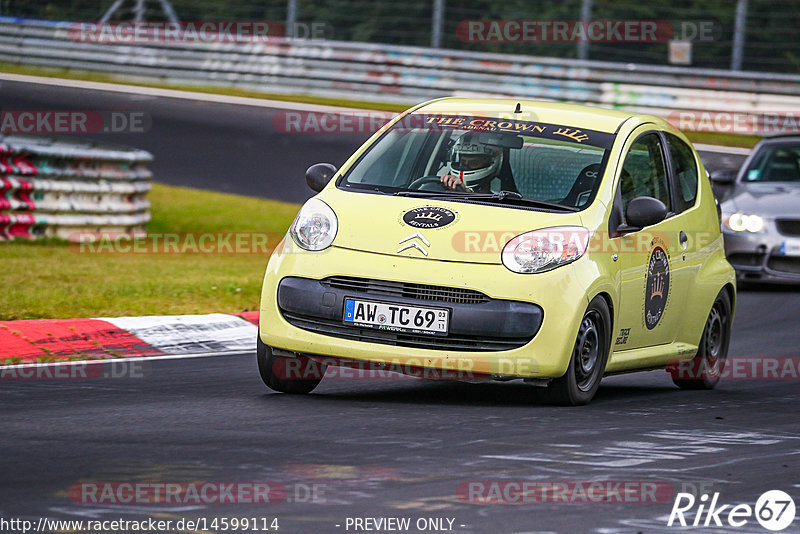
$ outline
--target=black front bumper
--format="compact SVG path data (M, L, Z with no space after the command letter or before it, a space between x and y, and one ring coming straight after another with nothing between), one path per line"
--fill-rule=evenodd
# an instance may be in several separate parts
M494 299L473 291L397 282L343 278L319 280L295 277L286 277L280 281L277 295L279 310L289 323L299 328L330 336L368 342L436 350L499 351L521 347L531 341L539 330L543 320L543 309L533 303ZM345 297L368 299L414 306L445 307L451 310L448 336L432 336L390 332L348 325L342 322Z

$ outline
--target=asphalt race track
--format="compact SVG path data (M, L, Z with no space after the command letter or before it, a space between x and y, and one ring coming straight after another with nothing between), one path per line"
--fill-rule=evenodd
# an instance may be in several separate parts
M754 504L763 491L780 489L800 500L800 434L797 420L800 378L723 380L715 391L679 391L663 371L606 378L591 406L555 409L539 401L534 387L520 384L471 384L403 379L330 378L306 398L269 392L259 380L254 354L215 357L146 361L121 377L66 380L0 378L0 515L38 522L42 518L80 520L215 518L277 518L283 534L365 532L348 526L348 518L440 518L457 533L651 533L680 531L666 526L676 492L719 495L719 505ZM147 134L118 134L105 137L153 151L158 181L298 201L308 196L301 174L309 164L325 159L338 164L366 135L280 137L271 127L272 110L97 93L87 96L76 90L2 82L2 109L98 109L129 105L153 114L153 129ZM730 358L787 358L800 356L800 290L757 287L739 292ZM92 503L81 497L81 484L179 482L271 482L286 487L287 499L269 504L156 504ZM650 483L671 490L645 502L554 502L507 504L477 502L462 490L467 483L525 481L552 484L603 481ZM767 532L752 517L743 528L696 527L689 532ZM800 532L797 521L782 532Z
M144 114L150 127L144 132L133 132L72 134L77 137L124 144L151 151L156 159L150 166L156 181L174 185L180 185L300 203L314 194L305 184L304 173L309 166L321 162L329 162L339 167L355 149L367 139L371 132L303 133L284 133L286 120L279 110L169 98L146 96L6 81L0 81L0 108L4 111L113 111ZM737 167L743 160L743 156L700 153L709 171L721 167Z
M0 515L37 520L42 517L67 519L277 517L283 533L343 533L347 517L453 518L455 533L584 532L669 532L666 522L672 506L671 492L656 502L482 504L470 502L458 485L472 481L646 481L693 493L720 493L720 503L752 503L766 490L781 489L797 496L800 479L800 436L797 431L798 380L726 380L711 392L679 391L663 371L606 378L591 406L559 409L540 403L533 387L520 384L483 385L403 379L329 379L307 398L271 393L260 383L253 354L150 362L135 377L76 380L0 380L0 403L3 407ZM278 482L287 488L288 501L274 504L177 505L85 504L70 497L70 489L81 482L124 481ZM800 339L795 320L800 312L800 292L751 291L741 295L730 356L796 357ZM752 521L734 532L767 532ZM695 529L702 532L732 532L728 529Z
M368 138L371 133L282 133L279 110L169 98L165 98L5 81L0 81L0 108L4 111L113 111L143 114L150 128L143 132L133 132L74 134L75 137L123 144L150 151L155 158L150 167L157 182L301 203L313 195L304 180L305 169L316 163L327 162L340 166L354 150Z

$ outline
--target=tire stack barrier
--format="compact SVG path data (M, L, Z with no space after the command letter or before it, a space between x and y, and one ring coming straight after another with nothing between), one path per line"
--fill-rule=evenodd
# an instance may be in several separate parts
M65 239L76 239L79 232L107 233L133 235L145 233L145 222L150 221L149 204L146 198L152 175L146 165L152 161L152 155L145 151L90 142L66 141L50 138L19 136L0 137L0 241L54 237Z

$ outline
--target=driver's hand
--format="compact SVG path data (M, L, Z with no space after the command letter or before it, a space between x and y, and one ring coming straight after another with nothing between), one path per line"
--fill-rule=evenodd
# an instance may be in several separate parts
M459 177L452 175L446 174L441 176L440 180L448 189L452 190L469 191Z

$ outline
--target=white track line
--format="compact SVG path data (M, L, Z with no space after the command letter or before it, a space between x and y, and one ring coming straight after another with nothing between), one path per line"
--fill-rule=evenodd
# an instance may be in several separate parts
M133 94L148 96L184 99L200 101L286 110L326 113L341 113L367 112L371 110L281 101L178 90L120 84L66 79L5 73L0 73L0 80L93 90ZM692 143L698 151L738 155L749 155L750 149L744 148Z
M730 147L718 145L712 145L696 143L691 143L697 151L702 152L722 153L727 154L748 156L753 149L737 147Z
M250 106L285 110L327 113L360 112L367 112L371 110L282 101L187 91L120 84L45 77L4 73L0 73L0 80L92 90L124 93L148 96L184 99L208 102Z

